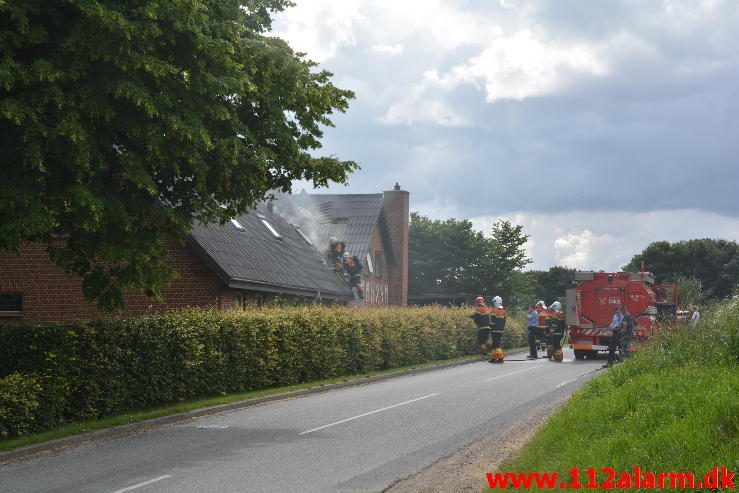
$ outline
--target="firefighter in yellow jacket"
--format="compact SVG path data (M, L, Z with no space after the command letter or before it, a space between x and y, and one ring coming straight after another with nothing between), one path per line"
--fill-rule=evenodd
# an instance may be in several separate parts
M484 298L480 296L476 298L476 311L470 316L475 323L478 329L477 338L477 342L480 349L480 353L483 358L487 358L487 354L491 347L490 334L491 318L488 307L485 305Z
M535 310L538 312L539 316L538 315L537 335L543 346L545 346L547 358L551 359L553 356L553 347L551 344L551 340L549 332L549 312L544 301L540 300L536 304Z
M553 361L558 362L563 362L563 357L562 342L565 331L565 315L562 310L562 306L559 301L555 301L549 308L549 317L550 339L553 350Z
M491 312L492 326L491 330L492 340L492 350L489 362L492 363L504 363L504 353L501 346L501 342L506 322L506 312L503 306L501 297L496 295L493 299Z

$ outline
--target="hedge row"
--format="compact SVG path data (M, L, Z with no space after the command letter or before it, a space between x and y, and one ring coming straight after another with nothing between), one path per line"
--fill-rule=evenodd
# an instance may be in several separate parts
M359 309L327 307L265 309L242 312L190 310L134 319L52 326L16 325L0 326L0 439L53 428L74 421L86 420L198 397L282 386L472 354L476 351L476 331L469 317L469 310L433 308L406 308ZM519 341L520 327L511 320L509 341Z

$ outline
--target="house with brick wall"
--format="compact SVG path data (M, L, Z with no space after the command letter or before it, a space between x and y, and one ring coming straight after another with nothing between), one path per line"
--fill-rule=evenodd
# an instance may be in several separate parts
M409 194L396 185L393 190L375 194L310 194L282 195L272 202L261 204L248 214L234 218L227 224L196 225L179 241L165 241L169 264L178 272L178 277L161 290L162 301L156 302L138 292L127 293L125 313L111 314L99 311L96 306L85 301L81 288L81 279L68 276L49 259L45 245L25 244L19 252L0 251L0 323L23 321L46 323L124 316L129 317L189 307L216 307L222 309L246 309L272 303L279 299L289 302L354 303L350 286L332 270L327 261L328 239L333 236L346 242L348 251L362 260L366 305L407 305Z

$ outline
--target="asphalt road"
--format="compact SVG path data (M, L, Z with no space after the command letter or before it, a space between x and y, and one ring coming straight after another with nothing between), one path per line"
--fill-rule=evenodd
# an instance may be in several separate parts
M0 492L63 492L146 493L379 491L495 431L534 413L539 406L571 393L593 375L603 361L575 361L570 350L560 365L544 359L529 361L508 361L500 366L481 362L271 403L152 429L144 433L89 444L51 455L0 466Z

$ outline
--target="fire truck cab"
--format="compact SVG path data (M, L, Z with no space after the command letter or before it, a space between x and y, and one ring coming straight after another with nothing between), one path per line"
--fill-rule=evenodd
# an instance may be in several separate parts
M656 334L660 322L669 318L674 318L677 310L677 290L675 285L655 285L653 275L649 273L633 273L625 272L613 273L583 271L575 273L575 280L579 282L576 288L567 290L566 319L570 344L574 351L576 359L596 358L599 351L607 351L612 333L610 327L615 309L625 306L628 311L634 318L636 324L632 338L632 350L638 350L640 345Z

